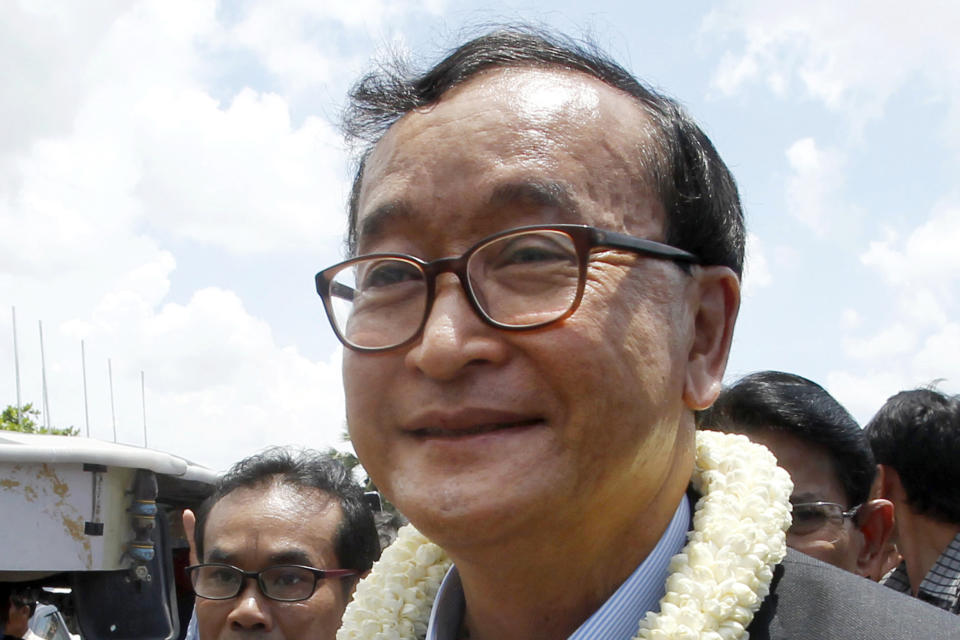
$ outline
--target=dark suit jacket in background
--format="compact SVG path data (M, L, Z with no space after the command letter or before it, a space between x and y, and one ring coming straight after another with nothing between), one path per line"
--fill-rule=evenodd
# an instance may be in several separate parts
M877 583L827 564L789 548L787 556L776 569L770 592L748 629L752 640L960 640L960 618L921 601L896 592Z

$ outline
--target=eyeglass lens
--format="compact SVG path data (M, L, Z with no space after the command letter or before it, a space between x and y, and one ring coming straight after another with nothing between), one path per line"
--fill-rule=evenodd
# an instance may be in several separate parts
M828 503L819 504L802 504L794 505L792 514L793 520L788 533L795 536L808 536L819 533L838 534L844 520L843 509L840 505Z
M309 598L315 589L316 577L313 572L303 567L291 566L277 566L267 568L259 573L258 583L265 596L277 600L295 601ZM214 599L226 599L234 597L242 590L245 579L244 575L239 569L226 565L204 565L197 568L192 575L195 593L199 596Z
M520 328L542 324L563 316L575 302L579 286L580 262L573 239L566 233L556 230L535 230L521 232L497 238L476 248L470 256L466 266L468 294L486 317L501 325ZM402 343L414 336L423 322L428 303L428 280L424 268L416 262L400 258L371 257L351 264L333 276L330 291L334 318L338 329L348 342L363 347L382 348Z

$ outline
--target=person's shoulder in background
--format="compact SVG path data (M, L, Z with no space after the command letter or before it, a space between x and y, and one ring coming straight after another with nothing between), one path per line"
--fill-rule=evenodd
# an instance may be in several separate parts
M789 548L787 555L776 570L770 593L749 628L751 640L775 640L788 637L792 640L814 639L849 640L864 638L875 640L922 639L927 640L960 639L960 618L928 604L851 573L841 570Z

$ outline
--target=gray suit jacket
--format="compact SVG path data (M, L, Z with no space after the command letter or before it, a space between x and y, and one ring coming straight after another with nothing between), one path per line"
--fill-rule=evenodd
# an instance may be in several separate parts
M770 592L748 629L752 640L928 640L960 639L960 618L914 598L909 597L866 579L831 566L789 548L786 558L776 569Z

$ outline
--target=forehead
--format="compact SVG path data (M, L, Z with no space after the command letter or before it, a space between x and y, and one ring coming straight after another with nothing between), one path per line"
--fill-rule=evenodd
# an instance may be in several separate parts
M832 459L827 450L818 444L808 442L792 434L780 431L765 430L750 433L748 438L767 447L778 460L778 464L789 473L794 483L793 494L795 501L816 501L821 500L835 502L846 505L847 499Z
M333 554L336 532L343 515L337 499L317 489L294 487L284 484L270 483L250 488L244 487L234 490L215 503L208 516L204 531L204 553L208 560L211 553L225 555L219 559L242 558L254 559L281 556L304 555L312 562L319 562Z
M408 230L414 221L420 233L433 225L448 230L482 222L498 230L511 226L519 212L505 205L515 204L524 214L550 216L542 222L582 222L614 229L650 232L650 228L662 227L662 211L648 175L654 151L647 117L636 99L585 74L567 71L528 69L502 69L485 73L449 91L437 104L410 112L390 128L368 157L359 193L357 237L361 246L398 224ZM498 212L506 207L505 220L496 219Z

